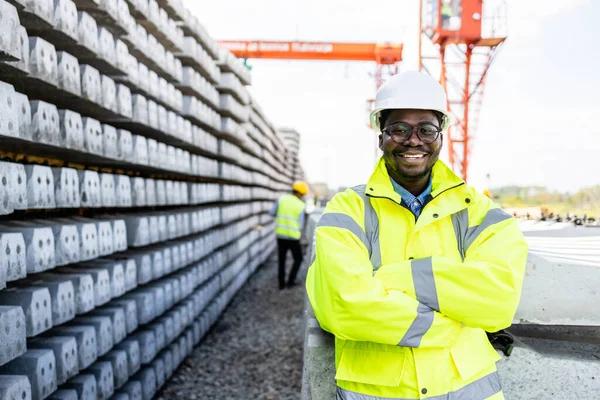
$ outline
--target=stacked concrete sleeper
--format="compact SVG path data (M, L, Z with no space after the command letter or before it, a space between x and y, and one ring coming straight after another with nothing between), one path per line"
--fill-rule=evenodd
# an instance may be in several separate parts
M151 399L198 343L246 280L274 250L274 223L268 212L274 199L288 188L295 173L286 166L285 148L275 129L244 87L250 83L250 75L232 55L222 51L180 1L127 0L0 0L0 10L6 22L0 26L0 135L3 143L0 170L0 399Z

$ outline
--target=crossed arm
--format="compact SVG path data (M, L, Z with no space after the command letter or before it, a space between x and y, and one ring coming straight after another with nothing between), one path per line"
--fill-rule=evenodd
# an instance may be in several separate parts
M308 270L307 291L316 316L323 328L343 339L415 347L448 347L453 344L462 324L494 332L510 326L519 301L527 253L527 246L515 220L510 219L488 228L469 249L463 262L438 256L383 265L374 275L367 248L351 231L337 227L319 227L316 231L316 259Z

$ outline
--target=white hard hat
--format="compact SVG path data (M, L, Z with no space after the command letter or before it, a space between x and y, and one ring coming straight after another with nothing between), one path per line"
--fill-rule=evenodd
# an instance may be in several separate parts
M443 132L447 129L450 123L450 115L447 109L447 100L445 91L439 82L429 74L423 73L416 71L407 71L395 75L391 77L381 86L376 95L374 110L370 113L370 121L371 125L376 131L380 131L379 122L379 116L382 110L399 109L409 109L432 110L442 113L444 116L441 127Z

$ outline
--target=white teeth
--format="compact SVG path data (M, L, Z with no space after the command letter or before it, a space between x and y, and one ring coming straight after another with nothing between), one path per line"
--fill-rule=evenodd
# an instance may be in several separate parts
M401 155L405 158L412 158L414 159L421 158L425 155L419 154L421 155Z

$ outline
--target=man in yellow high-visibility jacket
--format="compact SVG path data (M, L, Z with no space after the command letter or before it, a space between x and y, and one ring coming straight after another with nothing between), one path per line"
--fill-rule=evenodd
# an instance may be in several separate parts
M302 235L304 225L305 213L305 202L302 200L309 190L308 184L302 181L296 181L292 186L293 194L284 195L279 198L270 213L271 215L276 217L276 230L278 249L278 259L279 269L278 274L279 288L282 289L286 288L285 265L287 253L290 249L294 259L294 263L287 282L287 287L291 287L296 284L295 280L303 259L302 251L300 242Z
M371 115L372 126L381 133L378 143L384 154L367 184L355 187L336 195L328 204L316 230L315 257L309 269L306 286L310 301L321 327L335 335L337 400L428 399L504 399L495 364L500 358L487 336L510 326L519 302L528 248L517 222L485 196L469 186L438 159L442 147L443 133L450 123L445 92L437 81L427 74L411 71L391 77L377 93L375 109ZM495 336L505 339L507 335L500 333Z

